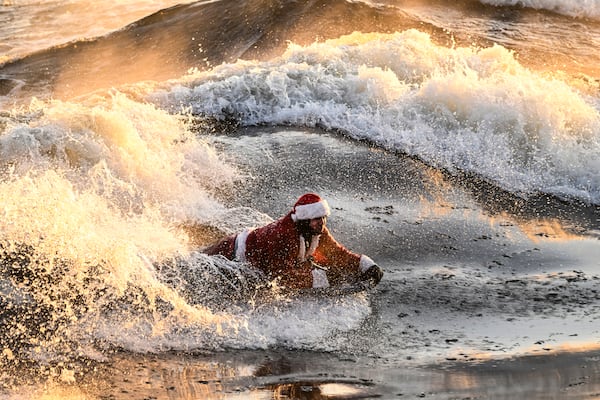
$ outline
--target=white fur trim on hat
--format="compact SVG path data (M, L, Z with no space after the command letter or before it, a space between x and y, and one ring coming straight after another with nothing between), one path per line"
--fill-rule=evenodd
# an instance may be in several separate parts
M302 205L296 205L292 214L292 218L294 221L301 220L305 220L322 217L329 216L330 214L330 209L328 204L325 199L321 199L320 201L313 203Z
M376 265L374 261L369 257L365 255L361 255L359 266L361 272L366 272L371 266Z

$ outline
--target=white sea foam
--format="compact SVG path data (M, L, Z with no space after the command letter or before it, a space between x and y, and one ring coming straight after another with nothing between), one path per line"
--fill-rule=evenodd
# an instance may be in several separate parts
M600 19L600 1L596 0L480 0L481 3L496 6L518 6L540 10L546 10L573 17L582 17L594 19Z
M344 130L352 137L371 140L386 148L397 149L419 157L438 167L468 171L495 182L507 190L525 194L541 191L563 196L575 196L587 201L600 202L599 154L600 150L600 115L598 99L581 92L562 80L534 72L521 65L509 50L497 45L487 48L449 48L435 45L427 34L414 30L391 34L356 34L304 47L291 44L284 55L268 62L241 61L220 66L212 71L193 74L156 91L149 98L165 107L189 107L198 114L239 116L244 124L285 124L313 126L317 125Z
M41 323L42 331L51 328L55 331L49 342L25 335L21 347L33 345L39 359L54 360L74 343L78 353L94 358L95 354L89 342L98 341L134 351L151 352L169 349L263 348L284 343L301 348L325 348L320 339L338 329L356 327L369 310L368 302L359 296L342 301L300 302L279 301L253 306L252 297L244 298L244 293L254 290L255 274L230 261L197 253L180 225L188 222L215 225L227 232L271 221L268 216L246 208L227 209L212 197L214 188L224 190L240 177L213 149L188 130L181 117L170 115L152 105L135 102L119 92L105 98L94 97L79 103L59 102L33 103L27 112L3 116L7 132L0 137L0 151L4 174L0 180L0 197L4 200L0 215L0 250L29 261L18 274L27 277L19 287L5 286L2 293L15 301L25 297L34 311L38 306L51 311ZM238 308L223 297L241 298L242 304Z
M187 222L203 222L218 218L219 212L227 212L224 206L212 198L211 192L215 187L224 188L236 179L236 172L219 158L214 150L188 130L181 120L149 105L135 102L116 92L112 97L89 99L87 103L50 102L46 103L34 102L27 112L4 117L5 134L0 137L0 151L4 173L0 182L0 195L4 204L0 212L1 250L28 260L22 290L33 295L32 301L53 311L44 323L55 324L66 319L74 322L57 329L55 343L41 343L34 337L30 339L50 353L57 350L52 346L93 336L100 337L103 325L115 330L107 321L118 321L120 328L156 336L162 335L180 324L198 326L212 332L234 323L226 316L218 316L200 305L190 304L174 289L161 280L154 266L179 253L184 258L188 252L188 237L178 226ZM159 313L159 301L169 303L172 310L164 314ZM126 346L126 338L115 337L115 345ZM84 306L85 313L76 310Z

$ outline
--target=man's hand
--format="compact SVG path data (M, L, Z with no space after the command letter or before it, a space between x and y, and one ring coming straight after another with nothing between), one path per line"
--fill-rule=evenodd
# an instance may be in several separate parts
M361 280L371 280L375 285L379 283L383 276L383 271L380 267L376 265L372 265L372 266L368 268L365 272L361 274Z

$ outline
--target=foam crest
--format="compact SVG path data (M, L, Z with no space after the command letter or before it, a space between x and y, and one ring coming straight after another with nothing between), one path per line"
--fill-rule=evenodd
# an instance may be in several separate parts
M237 177L236 171L224 163L214 149L190 132L181 118L172 116L150 105L136 102L118 92L108 98L92 98L86 103L54 102L47 104L34 102L29 110L32 120L26 124L9 122L10 126L0 140L0 149L3 165L10 165L17 175L32 170L44 170L48 168L59 168L79 188L92 189L129 212L148 204L162 204L163 211L196 213L207 208L207 215L212 213L211 207L217 207L217 203L211 202L207 192L216 188L230 185Z
M538 10L546 10L573 17L600 19L600 2L597 0L480 0L481 3L496 6L519 6L527 8L532 8Z
M324 127L343 130L355 138L365 139L417 156L438 167L473 172L513 192L529 193L542 191L564 196L575 196L593 202L600 202L600 181L597 175L600 128L599 100L577 90L561 79L540 74L523 67L509 50L499 45L487 48L449 48L436 45L427 34L414 30L391 34L354 34L304 47L292 44L282 57L264 63L245 61L223 65L210 72L196 73L155 91L149 98L167 107L177 107L181 104L189 105L195 114L239 118L246 124L286 124Z

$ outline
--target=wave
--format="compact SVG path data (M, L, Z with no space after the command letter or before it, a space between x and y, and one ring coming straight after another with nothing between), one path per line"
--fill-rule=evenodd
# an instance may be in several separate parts
M290 302L283 297L266 304L232 299L228 312L218 307L224 285L232 285L233 298L242 284L246 290L261 279L221 259L215 260L194 251L213 226L222 234L268 221L270 217L250 208L227 208L223 193L248 177L202 138L214 128L213 122L233 120L244 125L289 125L341 131L357 140L367 140L387 149L413 155L442 170L470 172L524 197L539 191L599 204L600 102L594 91L525 67L510 50L502 46L476 47L439 44L440 30L390 8L365 2L287 1L253 1L244 3L204 2L173 6L106 36L42 51L1 67L9 102L21 88L39 94L77 96L74 100L35 100L0 114L0 195L4 201L0 216L0 316L11 327L0 334L0 366L7 368L28 362L59 361L77 354L94 359L105 357L95 352L105 348L147 352L175 349L261 348L280 345L305 349L337 350L343 347L344 333L356 328L370 311L368 300L360 295L334 301ZM90 93L107 85L120 88Z
M479 0L483 4L497 6L520 6L525 8L529 8L537 10L545 10L572 17L581 18L588 18L596 20L600 20L600 2L597 0L587 0L585 1L575 0L497 0Z
M212 215L221 208L209 196L211 178L231 179L232 173L205 144L187 136L179 121L150 106L131 101L116 94L113 98L91 100L87 105L61 102L35 104L20 118L4 116L5 132L0 141L3 174L0 186L4 204L0 229L3 233L1 267L3 280L14 282L14 289L0 294L1 300L17 310L12 319L29 321L37 308L45 310L41 338L36 330L25 330L22 336L13 335L7 330L1 341L16 355L44 345L35 342L46 339L52 360L64 353L60 347L72 340L82 346L95 337L86 335L108 319L98 317L119 304L138 305L150 313L157 298L176 304L177 313L198 321L219 321L209 311L190 307L177 293L158 281L147 260L159 260L185 250L185 242L171 225L173 220L202 219L201 214ZM139 312L134 320L137 329L142 329L147 314ZM26 298L19 308L14 296ZM14 260L20 260L19 268L14 267Z
M62 45L72 41L80 41L84 38L92 38L108 34L155 11L168 7L181 2L173 0L129 0L115 4L101 3L88 0L60 1L44 2L25 0L19 2L18 7L15 2L4 2L0 14L0 34L1 50L0 61L14 59L35 52Z
M504 13L478 3L456 3L455 8L448 10L448 5L434 1L421 5L338 0L274 1L253 0L242 3L203 1L173 6L162 10L100 37L90 37L32 53L22 58L9 61L0 66L0 101L8 105L22 98L27 102L31 97L69 99L95 91L148 80L176 79L191 69L208 70L223 63L232 63L239 59L266 61L283 53L290 42L305 46L356 32L376 32L385 34L413 29L426 33L437 43L444 46L499 43L518 52L522 63L526 60L535 67L550 70L578 71L594 76L598 63L593 49L597 41L596 27L582 22L578 25L560 19L548 24L524 13ZM541 64L540 59L553 61ZM547 27L558 23L559 28ZM454 18L446 18L449 11Z
M366 139L387 148L413 155L438 168L466 171L494 182L503 189L526 196L540 191L566 198L573 197L597 204L600 200L600 179L597 175L600 134L599 100L572 87L564 81L531 71L520 64L512 52L500 46L484 48L449 48L436 45L427 34L414 30L392 34L355 34L307 46L290 45L285 54L269 62L241 61L220 66L209 72L200 72L161 86L147 99L176 112L181 109L191 110L195 115L238 118L245 125L268 124L316 126L343 131L355 139Z
M115 349L137 352L158 352L166 350L213 351L225 348L253 349L284 345L292 348L334 350L344 338L343 331L355 328L371 309L365 296L297 303L264 288L265 279L254 271L224 259L214 258L196 252L201 240L210 241L210 227L219 227L218 236L271 221L270 217L249 208L227 208L216 196L245 177L191 129L189 120L115 92L108 96L92 96L76 103L57 101L32 103L28 109L0 115L0 123L5 132L0 137L1 170L0 191L4 204L0 213L0 315L4 328L0 335L0 367L7 382L24 376L23 369L51 374L80 359L102 361ZM322 338L342 330L339 340L323 343Z
M388 32L423 25L394 8L374 7L364 3L349 3L344 0L327 1L323 0L296 1L284 0L269 1L253 0L240 3L202 1L190 4L180 4L157 12L105 36L74 42L40 51L0 66L0 81L7 89L0 88L0 95L8 95L10 102L21 96L27 99L33 96L68 99L97 90L149 80L165 80L179 77L191 68L205 70L225 62L234 62L239 58L266 60L284 51L288 41L305 44L350 33L355 30Z

